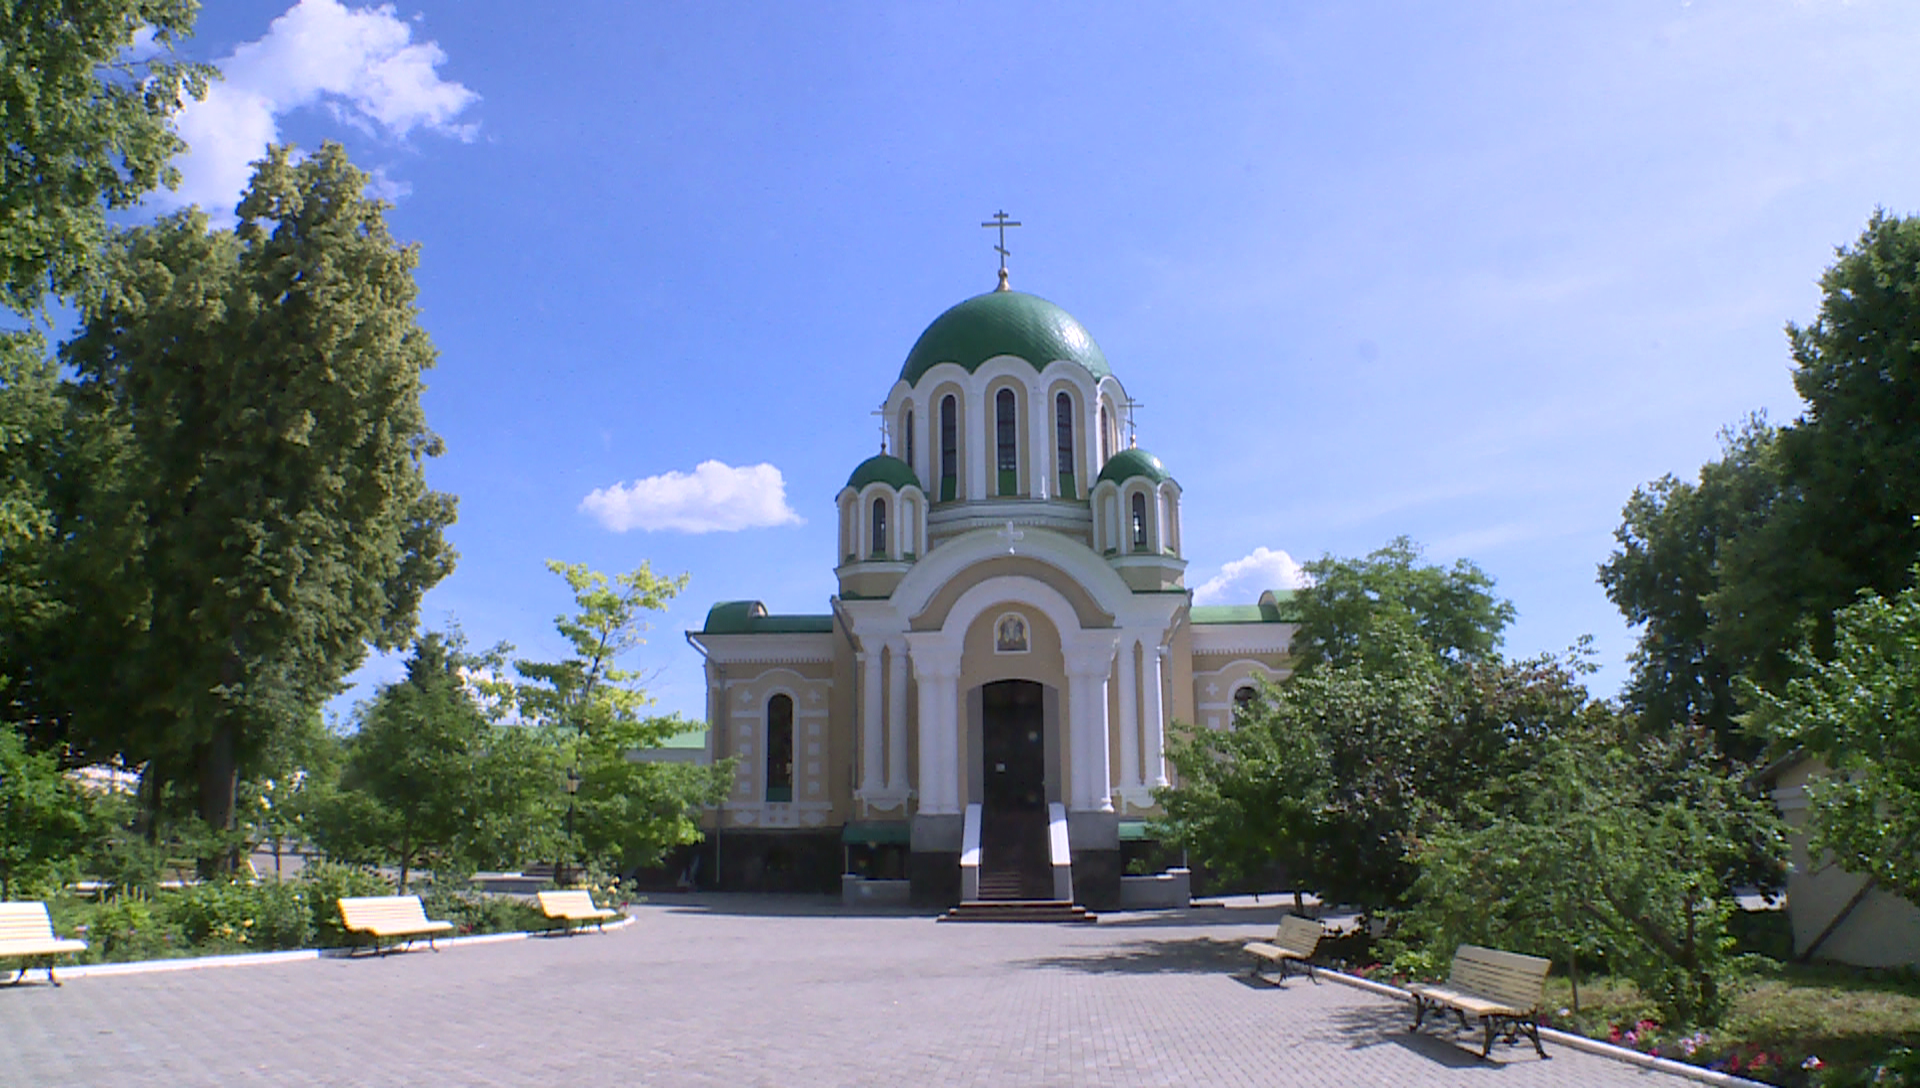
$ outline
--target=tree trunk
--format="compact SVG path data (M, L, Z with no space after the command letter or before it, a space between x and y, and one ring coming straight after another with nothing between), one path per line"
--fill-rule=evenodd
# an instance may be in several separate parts
M217 832L230 832L235 826L235 798L237 790L237 767L232 724L224 721L217 726L213 736L207 743L196 746L194 754L198 775L200 818L208 828ZM202 878L232 873L238 866L237 847L223 846L210 857L201 860L199 867Z

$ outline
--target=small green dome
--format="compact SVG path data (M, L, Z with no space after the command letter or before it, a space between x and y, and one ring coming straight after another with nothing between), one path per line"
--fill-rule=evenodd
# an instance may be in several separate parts
M1156 483L1167 481L1171 476L1158 458L1144 450L1136 448L1128 448L1115 455L1107 461L1096 482L1112 481L1119 484L1130 478L1144 476Z
M1081 324L1057 305L1033 295L1009 290L986 293L959 303L935 319L916 341L899 375L912 387L937 363L953 362L972 372L990 358L1007 354L1024 359L1038 370L1057 359L1076 361L1098 379L1112 374L1099 347Z
M900 459L887 454L877 454L863 462L854 470L847 483L848 487L858 490L871 483L882 482L898 490L909 486L921 488L916 474L908 464Z

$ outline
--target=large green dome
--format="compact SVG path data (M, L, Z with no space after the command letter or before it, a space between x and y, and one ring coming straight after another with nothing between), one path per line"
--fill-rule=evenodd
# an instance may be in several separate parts
M909 354L899 376L912 387L933 365L951 361L971 372L993 356L1010 355L1024 359L1038 370L1057 359L1072 360L1087 369L1096 379L1111 375L1103 354L1086 329L1068 313L1047 300L1026 293L1007 290L983 294L959 303L935 319L920 336Z

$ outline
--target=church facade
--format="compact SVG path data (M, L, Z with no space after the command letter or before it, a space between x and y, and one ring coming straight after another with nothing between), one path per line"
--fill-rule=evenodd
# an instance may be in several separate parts
M1126 861L1150 857L1144 822L1156 812L1152 790L1170 782L1163 752L1172 722L1226 728L1235 700L1250 697L1257 679L1284 676L1291 633L1287 594L1269 591L1248 605L1196 607L1185 585L1180 486L1160 460L1131 443L1130 397L1090 334L1062 308L1010 287L1003 269L999 289L961 302L936 318L912 347L884 401L884 451L857 465L836 498L838 591L823 614L773 614L753 599L718 603L689 639L705 656L709 758L738 758L731 794L708 815L707 880L725 889L832 890L847 873L909 891L913 902L935 907L976 899L1066 899L1099 909L1118 906Z

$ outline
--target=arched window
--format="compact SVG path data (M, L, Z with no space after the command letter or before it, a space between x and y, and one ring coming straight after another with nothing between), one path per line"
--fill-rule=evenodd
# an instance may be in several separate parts
M1257 690L1252 684L1246 684L1236 689L1233 694L1233 705L1232 718L1236 723L1243 719L1253 708L1256 702L1258 694Z
M1071 397L1063 392L1056 396L1056 430L1058 493L1061 498L1072 498L1076 497L1075 486L1073 431L1073 406Z
M915 464L914 416L913 409L909 406L905 411L902 429L903 433L902 445L904 450L904 459L910 467Z
M887 504L885 498L877 497L873 500L871 524L871 557L875 559L884 559L888 555L887 532Z
M1100 408L1099 418L1100 433L1099 437L1100 449L1100 459L1102 468L1113 452L1110 439L1111 427L1109 412L1107 406L1103 403Z
M952 394L942 398L940 409L940 501L950 501L956 497L958 460L957 455L957 400Z
M1011 496L1017 493L1018 448L1017 443L1017 411L1015 395L1011 389L1002 388L995 398L997 493L1002 496Z
M1148 545L1147 524L1147 506L1144 492L1134 492L1131 501L1131 533L1132 545L1135 550L1145 549Z
M769 802L790 802L792 798L794 735L794 715L792 698L784 694L776 694L768 700L766 711L766 773L765 800Z

